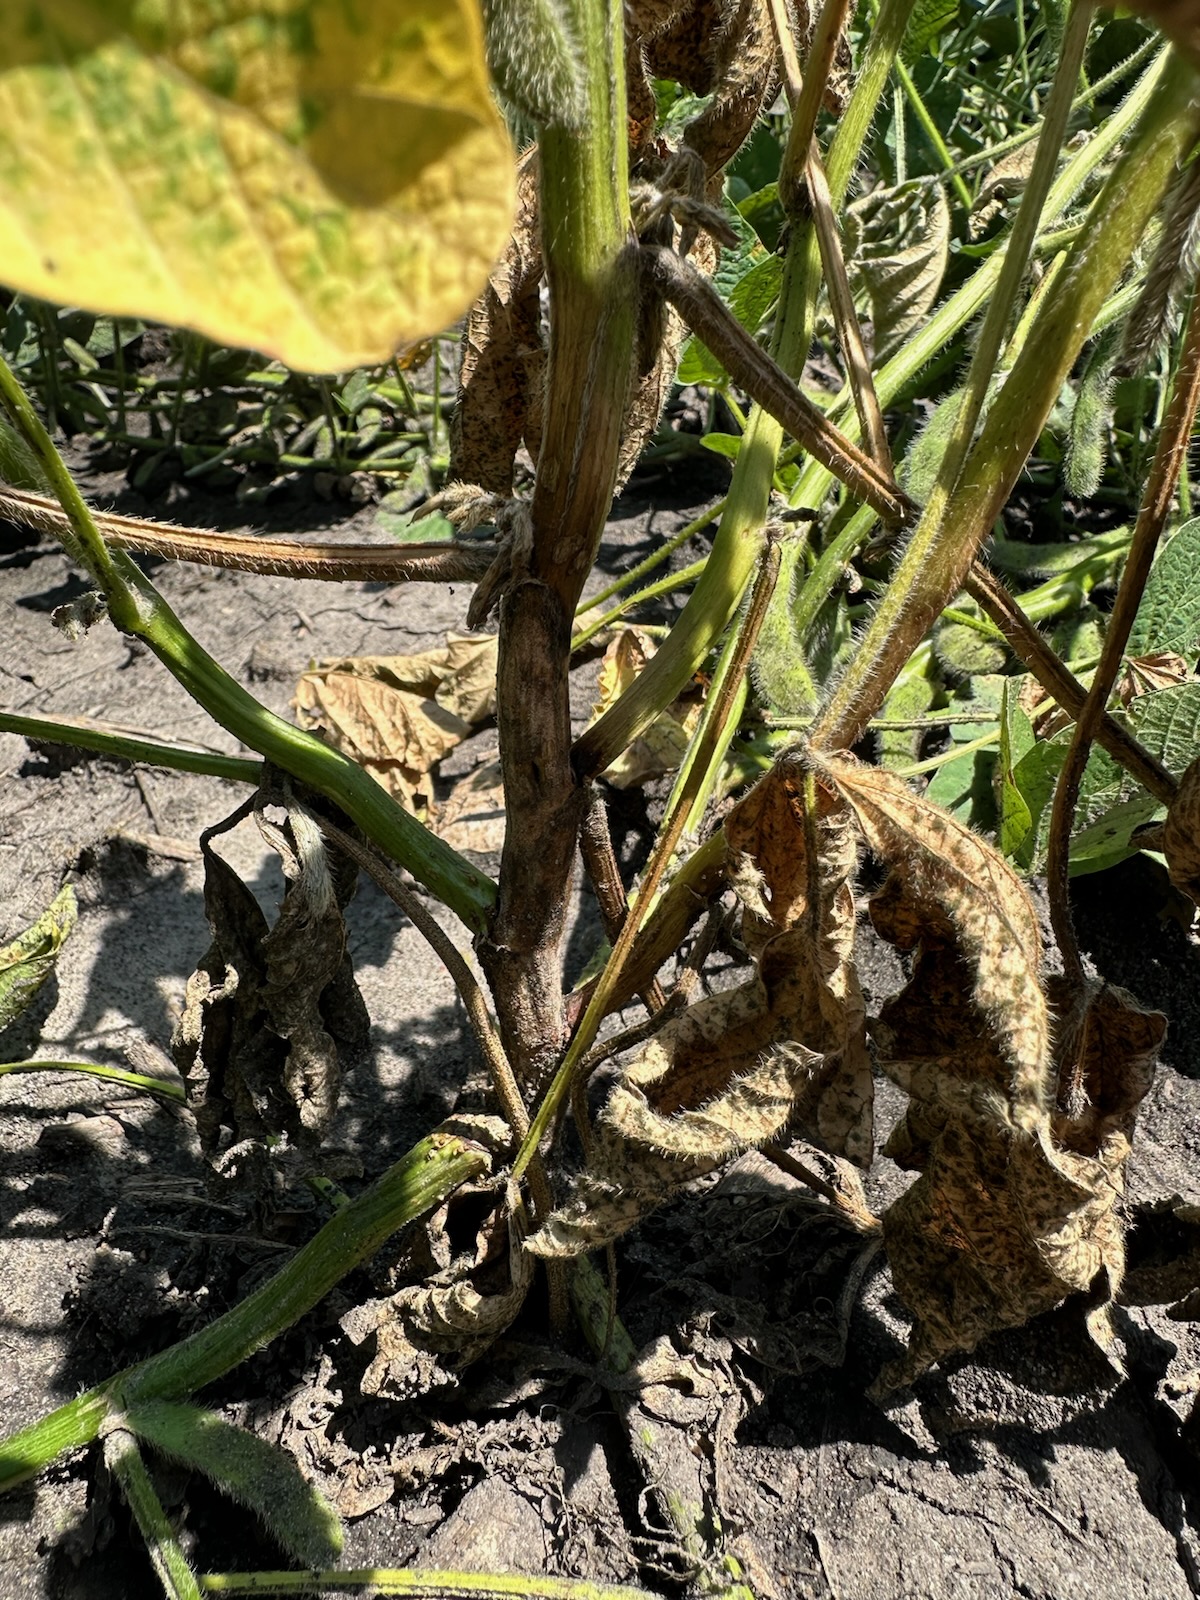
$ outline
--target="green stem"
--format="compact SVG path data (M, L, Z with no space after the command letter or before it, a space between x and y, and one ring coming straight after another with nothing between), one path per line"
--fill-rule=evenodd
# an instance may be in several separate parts
M63 541L72 558L82 565L103 593L112 622L123 632L146 643L196 701L228 731L272 763L336 802L390 858L404 865L474 931L483 931L496 898L496 885L398 805L364 770L349 758L267 710L241 686L198 644L145 575L123 552L108 548L68 469L7 364L0 360L0 401L34 452L71 525Z
M323 1298L338 1281L377 1251L391 1234L438 1204L460 1184L488 1169L488 1157L480 1147L454 1136L434 1133L418 1144L350 1205L337 1212L276 1276L213 1323L165 1351L123 1371L0 1443L0 1490L7 1489L42 1470L64 1451L92 1442L113 1406L139 1398L184 1398L217 1379L283 1332Z
M150 1559L168 1600L201 1600L201 1593L196 1576L183 1552L152 1482L134 1437L123 1429L115 1428L105 1436L104 1449L105 1462L118 1483L146 1544Z
M724 514L702 575L666 642L632 685L575 745L575 768L582 778L603 771L677 695L714 647L739 606L764 548L764 525L783 433L779 423L755 406L739 453ZM885 0L869 39L859 77L830 147L826 175L834 205L841 204L906 26L914 0ZM820 272L819 246L812 223L793 226L771 354L787 374L798 377L809 351Z
M143 764L219 777L258 785L261 781L263 769L260 761L174 745L149 738L108 731L83 719L42 717L0 712L0 732L14 733L35 740L69 744L75 747Z
M1040 307L1036 322L989 413L983 430L937 523L917 530L850 666L814 730L814 744L826 749L850 746L882 702L915 645L959 589L1023 467L1074 360L1156 210L1174 168L1196 136L1192 70L1171 57L1159 88L1122 158L1092 207L1065 269Z
M61 1072L87 1075L137 1090L152 1093L177 1102L185 1102L186 1096L183 1087L160 1078L96 1064L82 1062L34 1059L18 1062L0 1063L0 1076L44 1072Z

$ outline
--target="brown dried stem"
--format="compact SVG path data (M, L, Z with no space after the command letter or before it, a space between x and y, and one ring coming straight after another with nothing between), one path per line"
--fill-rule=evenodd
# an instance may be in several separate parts
M94 521L108 546L192 563L259 574L330 581L477 581L488 569L496 553L491 543L430 542L403 546L300 541L252 535L233 535L198 529L166 526L147 519L130 518L93 510ZM0 515L22 526L60 536L69 526L68 518L56 500L0 483Z
M569 0L566 6L586 67L588 114L580 131L546 126L539 142L539 212L550 302L550 330L542 437L530 513L530 548L521 552L501 605L496 704L507 818L498 909L477 948L494 997L502 1037L520 1082L540 1085L554 1066L565 1038L560 949L584 799L570 760L571 733L568 682L573 614L594 559L613 496L629 396L634 378L638 296L637 250L629 241L627 129L621 6L610 0Z
M1114 607L1104 639L1099 664L1078 718L1056 788L1051 817L1048 851L1048 882L1050 915L1068 979L1081 984L1083 968L1071 918L1068 891L1069 847L1080 782L1091 746L1112 693L1157 547L1167 520L1188 447L1200 397L1200 295L1194 295L1174 383Z
M1063 663L998 578L977 562L964 584L967 591L1003 633L1008 645L1038 682L1072 718L1078 718L1087 699L1087 690ZM1179 785L1170 772L1121 724L1104 711L1093 734L1097 742L1153 795L1167 805L1173 802Z
M846 269L830 188L818 145L811 137L803 173L832 311L847 369L847 376L869 454L889 477L894 476L891 453ZM785 90L793 112L793 130L805 82L800 71L784 0L770 0L770 9L783 66ZM782 203L793 221L797 220L803 200L802 190L790 170L785 155L779 188ZM810 55L810 83L814 68Z
M580 846L584 867L593 886L605 935L610 944L616 943L628 913L628 905L608 826L606 806L601 791L593 784L588 788L587 803L580 835ZM666 997L657 979L652 979L643 998L650 1013L659 1012Z
M595 1039L601 1022L610 1009L647 909L651 906L681 839L695 801L705 784L712 764L721 745L726 723L736 702L778 575L780 559L779 543L772 538L767 544L734 648L726 658L726 671L719 673L707 701L691 756L688 777L675 793L673 807L658 836L635 901L564 1058L541 1103L514 1165L514 1176L519 1176L549 1129L572 1084L576 1069Z
M677 309L687 324L746 390L751 398L857 497L871 506L886 524L903 524L914 519L918 509L887 472L835 427L728 311L711 282L672 252L662 247L644 246L641 253L643 269L656 289Z

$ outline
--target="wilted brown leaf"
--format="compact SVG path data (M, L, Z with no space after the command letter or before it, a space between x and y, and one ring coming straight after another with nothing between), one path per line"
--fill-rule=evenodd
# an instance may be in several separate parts
M895 1286L915 1318L907 1352L882 1372L876 1387L881 1394L911 1381L946 1354L972 1350L989 1332L1023 1323L1078 1291L1094 1294L1093 1332L1104 1337L1104 1315L1123 1270L1122 1229L1116 1206L1136 1110L1149 1085L1164 1020L1107 986L1080 998L1055 979L1050 994L1059 1014L1056 1058L1050 1054L1050 1009L1038 979L1039 941L1035 914L1021 883L992 848L892 776L841 758L813 758L818 772L850 800L873 849L893 871L870 908L881 935L917 955L911 980L882 1010L876 1034L882 1066L912 1097L884 1152L921 1176L884 1215L884 1238ZM1059 1070L1074 1065L1080 1085L1072 1111L1054 1108L1051 1087Z
M484 764L455 784L446 798L437 808L433 823L434 831L455 849L477 852L497 852L502 848L505 834L505 814L501 764L496 760Z
M212 837L240 819L241 807L230 821L200 835L205 867L205 909L214 940L187 985L185 1004L172 1039L172 1053L185 1082L203 1149L212 1157L228 1143L227 1134L263 1149L282 1132L304 1146L319 1142L335 1110L339 1081L338 1044L361 1046L370 1027L348 958L342 910L353 894L358 872L339 858L331 859L312 817L285 794L287 826L268 821L259 800L254 814L268 843L279 852L288 887L274 928L270 928L252 893L212 848Z
M466 1252L423 1283L407 1287L372 1309L370 1319L375 1337L375 1355L361 1382L362 1392L399 1399L426 1388L441 1374L459 1371L481 1356L518 1315L533 1279L533 1261L524 1248L524 1211L514 1185L510 1187L504 1206L489 1216L477 1234L474 1251ZM495 1124L495 1118L454 1120ZM509 1131L500 1123L502 1140Z
M871 1078L865 1043L864 1010L852 962L854 911L849 882L855 859L855 845L842 810L826 800L814 827L819 849L817 916L810 915L804 819L795 770L777 767L727 819L732 849L739 858L733 879L746 899L745 937L757 960L757 975L738 988L703 999L666 1025L625 1071L598 1119L591 1168L577 1180L572 1196L528 1244L534 1254L575 1255L617 1237L679 1187L795 1123L806 1137L865 1166L872 1151Z
M320 730L334 747L355 759L391 793L410 807L427 773L471 732L471 725L494 713L497 642L494 636L449 636L446 647L407 656L373 656L320 661L299 680L295 701L300 725Z
M449 479L475 484L494 494L511 495L515 454L529 429L532 390L542 377L541 311L539 289L543 267L538 217L536 148L528 151L518 167L517 214L512 235L483 292L469 314L464 332L458 399L451 425L451 463ZM531 447L536 459L536 440Z
M952 948L923 951L909 986L886 1010L881 1043L909 1054L902 1063L886 1054L883 1065L908 1085L915 1099L885 1148L903 1165L920 1169L921 1176L884 1216L884 1238L897 1290L915 1316L907 1354L882 1372L877 1387L881 1393L910 1382L947 1353L972 1350L990 1332L1024 1323L1077 1291L1093 1294L1092 1331L1105 1342L1107 1307L1122 1277L1124 1258L1121 1220L1116 1210L1137 1107L1148 1088L1164 1020L1108 987L1094 995L1083 1020L1086 1105L1075 1118L1059 1110L1034 1130L1016 1129L1000 1109L1005 1069L960 978L955 994ZM919 1058L930 964L934 967L936 1002L950 1011L936 1044L946 1053ZM1051 980L1055 1000L1066 1001L1064 980ZM972 1086L964 1075L968 1063L980 1074Z
M1041 942L1036 912L1020 879L995 850L939 806L915 794L900 778L847 756L811 756L821 780L831 783L852 807L870 847L897 877L896 891L887 910L894 930L886 935L906 949L931 936L938 944L956 943L970 974L971 996L1009 1067L1000 1103L1014 1124L1036 1132L1046 1111L1049 1052L1047 1008L1038 979Z
M1171 881L1190 895L1194 902L1200 905L1200 757L1191 763L1182 776L1178 794L1169 809L1164 828L1163 846Z

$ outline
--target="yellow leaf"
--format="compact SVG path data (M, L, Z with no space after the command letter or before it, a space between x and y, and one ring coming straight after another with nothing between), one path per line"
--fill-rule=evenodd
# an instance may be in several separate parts
M256 348L302 371L335 371L388 359L398 347L438 331L464 313L482 287L511 227L515 182L512 149L488 89L479 12L473 0L35 0L8 10L0 75L0 276L11 289L109 314L142 316L195 329L223 343Z

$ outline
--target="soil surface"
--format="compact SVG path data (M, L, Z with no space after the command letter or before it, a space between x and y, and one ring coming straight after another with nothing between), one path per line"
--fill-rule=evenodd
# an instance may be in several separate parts
M346 1567L424 1566L558 1574L670 1593L719 1592L736 1567L760 1600L1114 1596L1166 1600L1200 1593L1196 1431L1185 1426L1200 1380L1200 1326L1139 1305L1117 1311L1124 1376L1091 1345L1079 1307L1069 1306L944 1367L885 1411L866 1397L870 1382L903 1341L907 1321L881 1256L835 1223L808 1192L755 1155L648 1219L620 1248L619 1311L641 1355L639 1384L616 1384L579 1343L552 1340L538 1294L508 1336L460 1379L401 1402L362 1395L365 1360L348 1314L386 1267L355 1274L290 1333L205 1393L207 1404L289 1448L347 1519ZM205 1323L262 1281L328 1214L302 1184L264 1226L237 1194L215 1199L189 1113L92 1079L41 1074L0 1078L0 1430L21 1428L92 1383ZM244 786L39 746L0 735L0 942L30 924L69 877L78 892L80 921L34 1006L0 1038L0 1059L81 1057L114 1065L163 1060L189 977L208 944L197 837L246 798ZM451 980L404 917L365 879L347 913L352 961L370 1017L370 1037L346 1055L335 1143L362 1171L341 1180L354 1193L450 1111L478 1063ZM1200 1203L1200 971L1187 913L1151 866L1138 862L1077 885L1081 930L1100 971L1170 1017L1159 1075L1141 1116L1128 1193L1135 1259L1160 1248L1152 1206L1175 1195ZM154 580L207 649L282 714L312 657L417 652L463 624L464 588L321 586L157 563ZM56 546L6 529L0 562L2 704L15 711L83 715L233 750L154 659L102 625L73 645L51 627L50 610L83 590ZM159 1593L131 1522L93 1450L77 1453L0 1502L0 1594L7 1600L139 1600ZM155 1481L202 1572L291 1565L253 1520L182 1469L162 1465ZM672 482L645 477L618 507L601 563L611 571L636 561L684 520ZM283 887L277 858L246 823L220 839L220 850L273 918ZM370 513L308 501L272 508L273 528L330 525L361 538ZM872 1010L902 981L897 957L863 938L863 978ZM661 1511L667 1493L696 1506L709 1542L684 1551ZM591 897L581 890L568 959L578 973L598 937ZM644 794L619 798L627 863L646 847ZM180 522L235 526L233 507L182 501L165 512ZM495 729L487 724L454 754L456 775L495 758ZM881 1157L866 1186L876 1210L911 1180ZM898 1091L878 1083L881 1139L902 1107ZM576 711L586 717L595 663L581 671ZM126 493L115 509L146 510Z

